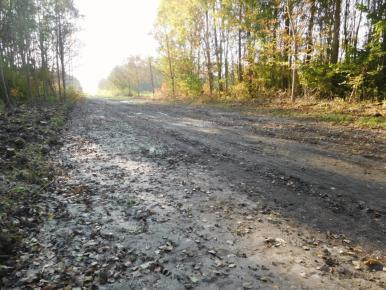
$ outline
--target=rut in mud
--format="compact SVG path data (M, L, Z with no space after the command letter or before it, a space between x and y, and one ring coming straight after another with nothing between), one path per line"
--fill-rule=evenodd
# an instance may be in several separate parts
M386 246L386 136L383 132L368 131L311 123L301 124L294 121L227 110L156 104L140 100L121 102L88 99L73 111L62 149L53 157L64 169L46 198L51 215L38 234L32 234L28 241L29 247L20 258L12 282L17 287L84 287L94 289L360 289L383 289L386 285L386 273L383 269Z

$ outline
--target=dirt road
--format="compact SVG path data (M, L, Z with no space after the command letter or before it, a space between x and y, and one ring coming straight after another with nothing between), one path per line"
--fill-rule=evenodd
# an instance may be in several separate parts
M381 289L386 287L386 271L381 269L385 261L386 241L386 134L381 132L338 127L322 123L307 123L228 109L167 105L138 100L122 102L91 99L75 107L63 141L64 147L53 157L63 169L52 190L47 195L50 218L38 234L31 234L28 248L20 259L15 287L75 287L102 289Z

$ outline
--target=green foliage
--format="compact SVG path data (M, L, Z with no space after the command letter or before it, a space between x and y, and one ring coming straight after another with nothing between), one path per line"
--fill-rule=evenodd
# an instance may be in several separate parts
M203 89L203 86L199 77L199 76L192 74L186 74L188 75L183 75L179 76L178 81L178 91L180 95L182 95L190 97L196 97L200 95Z
M306 66L302 66L300 70L300 83L304 89L317 95L324 98L332 98L336 97L345 96L350 92L350 87L347 83L352 70L352 69L344 64L336 64L332 65L330 64L316 63L312 63Z

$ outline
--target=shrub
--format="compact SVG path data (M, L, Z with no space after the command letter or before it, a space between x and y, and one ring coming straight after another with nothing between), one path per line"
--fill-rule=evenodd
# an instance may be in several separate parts
M241 82L230 87L230 92L231 96L237 100L245 100L250 98L249 90L248 89L247 85L243 82Z

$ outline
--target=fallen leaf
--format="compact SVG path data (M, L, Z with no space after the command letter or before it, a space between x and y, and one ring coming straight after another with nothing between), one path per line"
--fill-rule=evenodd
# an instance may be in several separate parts
M384 266L381 261L380 261L376 259L368 259L364 264L370 269L368 270L375 271L382 271L384 267Z
M242 284L242 287L245 289L252 289L253 288L253 284L249 282L246 282Z
M277 247L284 246L286 245L286 241L280 238L268 238L266 239L265 239L264 243L269 247Z

